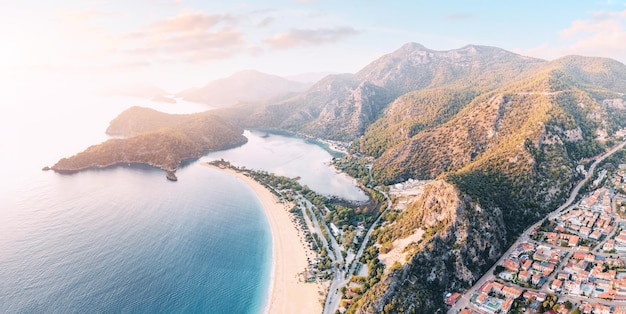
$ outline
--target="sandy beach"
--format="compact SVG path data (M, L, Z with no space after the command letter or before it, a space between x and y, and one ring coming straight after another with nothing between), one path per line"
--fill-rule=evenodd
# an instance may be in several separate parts
M279 203L275 195L253 179L231 169L222 169L205 163L209 167L227 172L231 174L244 182L254 191L266 213L271 229L273 249L273 270L269 305L266 309L266 313L321 313L323 298L320 294L323 288L320 283L305 283L300 275L307 267L307 256L312 259L315 255L304 241L303 234L297 228L288 210L293 207L294 203Z

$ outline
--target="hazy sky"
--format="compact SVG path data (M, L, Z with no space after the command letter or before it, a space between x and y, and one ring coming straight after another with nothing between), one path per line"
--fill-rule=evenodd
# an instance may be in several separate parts
M282 0L251 1L133 0L88 1L82 0L46 1L36 0L2 1L0 33L0 78L16 80L33 74L53 78L83 77L99 81L129 82L138 81L154 83L174 92L186 87L197 86L244 69L254 69L278 75L290 75L311 72L355 72L380 55L391 52L407 42L416 42L436 50L454 49L469 44L496 46L522 54L547 59L572 54L612 57L626 63L626 1L544 1L502 1Z

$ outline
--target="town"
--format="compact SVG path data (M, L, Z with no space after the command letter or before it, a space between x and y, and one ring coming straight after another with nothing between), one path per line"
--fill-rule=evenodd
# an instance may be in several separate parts
M623 190L626 186L626 165L622 164L611 174L603 169L589 187L591 191L587 194L575 205L565 209L556 215L548 217L531 231L529 239L518 243L494 269L492 279L488 280L478 287L469 297L469 306L457 313L507 313L511 312L544 313L616 313L626 313L626 218L626 194ZM453 306L462 296L459 292L446 295L446 303Z

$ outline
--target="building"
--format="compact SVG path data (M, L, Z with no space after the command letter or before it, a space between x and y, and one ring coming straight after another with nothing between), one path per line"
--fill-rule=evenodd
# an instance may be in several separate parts
M526 270L522 270L524 271L520 271L518 275L518 279L523 282L528 282L531 278L531 273L528 271Z

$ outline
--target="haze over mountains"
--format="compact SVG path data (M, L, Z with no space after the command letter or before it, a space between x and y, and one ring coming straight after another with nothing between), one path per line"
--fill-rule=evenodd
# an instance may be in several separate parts
M392 184L412 178L436 180L421 197L410 202L407 209L387 222L387 226L374 233L377 243L386 246L419 230L427 231L421 241L412 247L406 264L385 273L348 311L361 313L434 312L445 309L441 297L444 291L460 289L477 280L523 230L560 204L579 177L574 168L581 159L597 155L618 139L614 132L626 126L626 66L612 59L569 56L550 61L526 57L499 48L471 45L448 51L434 51L412 42L370 63L355 74L328 75L310 87L278 77L247 71L180 94L184 99L219 105L239 104L211 111L211 121L220 121L237 141L242 128L278 129L331 140L352 141L351 152L373 159L373 178L379 184ZM142 120L136 117L127 121L127 127Z
M215 80L202 87L188 89L178 93L178 96L187 101L202 103L217 107L222 107L242 103L266 101L273 98L304 91L311 84L286 79L281 77L252 70L248 70L236 73L226 78Z

